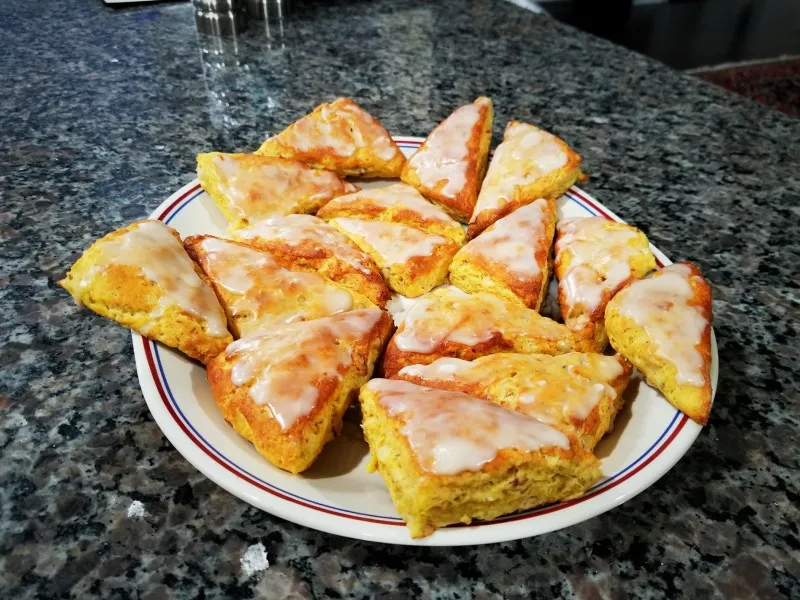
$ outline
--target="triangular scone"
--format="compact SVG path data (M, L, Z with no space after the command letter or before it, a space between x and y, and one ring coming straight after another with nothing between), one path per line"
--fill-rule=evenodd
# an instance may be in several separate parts
M147 337L178 349L192 358L205 362L223 350L233 339L227 328L225 314L216 296L200 270L187 255L177 232L160 221L148 220L137 222L108 234L92 244L59 283L78 303Z
M579 496L601 478L600 461L573 438L535 419L490 402L461 393L428 388L397 380L373 379L361 388L359 396L363 417L362 427L371 452L370 469L380 471L400 516L404 519L413 539L430 535L438 528L455 523L469 523L474 519L490 520L509 513Z
M303 117L278 134L264 142L256 153L268 156L278 156L300 160L315 167L331 170L343 176L378 177L399 177L405 161L404 155L386 130L378 121L352 100L348 98L337 98L332 103L319 105L313 112Z
M445 279L450 261L466 239L463 228L440 209L428 202L412 186L396 184L386 187L369 189L335 199L318 212L318 216L329 221L333 226L346 235L373 259L381 269L389 287L403 296L415 297L427 292Z
M384 187L367 189L342 196L330 202L318 211L317 216L323 219L328 220L339 217L346 217L404 224L429 233L447 237L459 245L463 245L467 240L463 227L440 209L429 202L412 187L407 185L398 183Z
M295 213L313 213L334 197L357 191L358 187L339 178L335 173L310 167L300 161L249 154L206 153L197 155L197 168L198 178L203 188L213 199L233 229L245 227L265 218L284 216Z
M690 263L678 263L657 271L652 277L635 281L618 293L608 304L605 314L605 324L612 347L634 364L652 385L662 392L668 401L695 421L703 425L707 422L712 400L711 377L711 331L712 309L711 288L696 266Z
M491 100L481 96L471 104L458 108L432 131L421 146L407 161L401 176L402 180L415 188L455 219L467 223L471 217L486 170L492 134L493 108Z
M451 240L439 235L427 233L421 230L397 223L382 221L370 221L345 217L330 220L331 225L346 235L375 261L380 268L389 288L404 296L417 297L429 291L443 282L447 275L448 266L460 246Z
M253 443L258 452L278 467L297 474L311 466L325 444L341 430L343 416L359 387L368 380L391 327L391 320L386 313L377 309L363 309L308 321L286 324L259 332L234 342L207 366L207 374L212 393L224 417L242 437Z
M470 294L483 291L495 294L506 300L520 303L539 312L547 294L551 270L551 250L556 224L556 200L539 199L519 209L497 221L458 252L450 265L450 282Z
M645 234L633 226L609 220L603 217L565 218L557 224L556 254L555 271L559 281L558 295L563 321L570 329L594 342L596 351L603 351L608 341L604 324L604 314L607 303L621 289L633 280L641 278L656 268L656 263Z
M565 326L545 317L517 303L508 302L488 293L469 295L451 286L444 286L422 297L408 310L402 323L388 345L383 360L383 371L388 378L407 365L428 364L441 357L451 357L472 360L481 356L502 352L556 355L574 351L591 352L589 341L575 334Z
M230 327L237 338L280 324L314 319L361 308L374 308L374 304L357 292L351 291L313 272L308 272L269 253L244 244L209 236L192 236L183 241L187 252L203 271L211 282L227 313Z
M580 165L582 158L559 138L532 125L511 120L506 127L503 141L496 149L488 168L468 229L469 236L474 237L498 219L539 198L557 198L569 189L581 175Z
M441 358L428 365L414 365L402 368L395 377L433 388L462 392L477 397L486 399L540 420L578 438L586 449L591 451L602 437L612 428L616 415L624 403L623 393L628 383L632 369L630 363L619 355L609 356L593 353L570 353L558 356L500 353L482 357L470 362L455 358Z
M390 293L375 262L346 236L324 221L314 216L297 214L279 218L263 220L248 228L238 230L231 237L236 240L266 251L290 261L295 265L313 271L365 296L377 306L384 308L390 297Z

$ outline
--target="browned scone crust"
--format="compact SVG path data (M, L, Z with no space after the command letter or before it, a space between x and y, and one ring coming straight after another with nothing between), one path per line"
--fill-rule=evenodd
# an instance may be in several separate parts
M435 155L439 150L435 138L444 136L449 137L448 129L460 127L459 111L469 107L461 107L438 125L415 153L408 160L403 169L401 177L402 181L414 187L453 218L464 223L468 222L472 214L488 163L488 157L492 136L493 108L491 100L485 97L479 97L472 103L477 109L477 116L465 143L466 153L463 166L464 185L454 194L448 193L448 179L444 178L439 180L432 186L426 183L429 179L425 172L426 168L423 162L428 158L428 154ZM432 155L431 160L439 157ZM455 136L460 132L454 131Z
M290 125L282 132L265 141L256 153L300 160L312 166L333 171L340 175L372 178L379 177L391 178L400 176L405 160L404 155L384 127L373 117L350 98L338 98L329 104L323 103L312 112Z
M345 235L321 219L310 215L291 215L283 218L261 221L250 228L237 231L232 236L234 240L268 252L283 264L291 264L301 269L313 271L338 283L348 289L360 293L381 308L385 308L391 294L376 263Z
M712 406L711 355L712 303L711 287L697 266L689 262L673 264L655 272L651 278L637 280L621 291L608 303L605 314L605 324L611 346L634 364L645 377L647 381L661 392L671 404L701 425L706 425ZM658 335L654 334L656 329L648 328L649 322L639 322L624 313L623 307L638 290L666 275L679 273L682 278L684 269L691 294L686 305L696 310L705 322L699 332L699 342L692 347L700 356L701 386L681 380L679 365L660 352ZM649 297L643 301L636 299L636 305L650 312L647 319L656 322L673 320L672 326L679 332L691 330L694 325L690 320L670 317L670 313L681 300L659 297Z
M532 125L511 120L506 127L503 143L496 150L488 168L468 229L469 238L473 238L490 225L520 207L530 203L539 198L557 198L566 192L582 175L580 167L582 158L562 140ZM566 158L565 163L557 168L539 173L537 161L528 148L519 147L521 139L528 134L544 136L550 150L559 149ZM505 199L498 203L495 198L502 195Z
M297 384L311 383L318 391L318 397L314 406L308 413L297 418L287 429L283 428L268 406L256 403L250 395L252 381L245 385L234 385L231 373L235 360L225 351L208 363L207 376L212 393L226 421L243 437L254 444L259 453L276 466L292 473L299 473L311 466L325 445L341 431L343 416L361 386L368 381L385 342L392 329L391 317L381 310L380 316L369 330L352 341L345 341L349 350L352 363L346 367L340 364L335 375L331 372L315 377L312 382L302 381ZM286 351L292 354L281 358L281 369L291 369L293 365L302 370L314 357L305 356L302 344ZM317 321L348 319L354 312L337 314ZM317 323L315 320L292 324L295 328ZM365 309L372 312L378 309Z
M403 224L428 233L444 236L460 246L466 242L466 234L460 224L448 216L445 212L426 201L415 189L407 185L398 183L386 187L365 189L357 192L341 196L329 202L317 212L317 216L327 221L336 218L343 217Z
M555 356L532 354L499 353L478 358L470 362L463 362L458 359L442 358L427 366L415 365L403 369L392 377L432 388L458 391L494 402L512 410L538 418L578 439L589 452L613 426L615 418L625 401L623 393L628 384L632 369L631 364L620 355L608 356L592 353L569 353ZM579 405L587 399L597 401L585 417L581 415L583 408ZM597 392L594 385L601 385L602 393Z
M146 337L175 348L192 358L205 363L224 349L234 339L225 327L224 312L203 272L183 252L180 235L160 221L145 220L139 221L110 233L92 244L59 283L75 300L98 314L136 331ZM156 234L166 232L166 240L175 239L174 255L154 256L148 257L160 261L170 261L170 268L190 270L197 276L195 298L205 306L208 318L218 325L219 335L211 335L207 321L177 304L160 307L161 299L168 299L159 283L150 279L136 262L136 246L125 253L125 265L113 260L107 265L104 250L121 242L127 235L141 227L156 228ZM170 283L177 285L192 281L192 277L183 273L183 281L177 280ZM179 259L182 254L186 262Z
M315 272L313 268L297 264L285 256L275 255L247 244L208 235L186 237L184 246L188 254L205 273L226 312L230 329L238 339L265 327L271 327L283 322L318 318L345 311L376 306L368 299L356 291L349 290ZM210 258L203 246L207 240L215 240L233 248L242 248L248 253L248 260L264 260L268 263L257 269L254 264L240 263L220 265ZM232 267L241 273L248 270L247 276L252 277L252 286L246 292L229 290L217 276L226 267ZM342 294L351 300L347 308L331 310L327 305L329 294ZM238 311L234 308L243 297L250 298L249 307ZM291 273L301 274L308 273L312 282L309 287ZM278 278L278 270L283 271L284 278ZM269 274L267 269L275 269Z
M416 364L429 364L438 358L445 357L473 360L481 356L502 352L557 355L575 351L592 352L591 342L571 332L567 327L516 303L507 302L487 293L468 295L450 288L439 288L422 297L409 311L387 346L382 363L383 375L391 378L403 367Z
M483 291L494 294L508 301L518 302L539 312L547 295L552 268L551 252L556 224L556 200L540 199L495 222L480 235L471 241L456 254L450 266L450 282L466 292L473 293ZM541 223L540 235L526 226L532 221L525 219L533 219ZM541 220L533 214L541 208ZM531 271L525 271L529 264L537 267Z

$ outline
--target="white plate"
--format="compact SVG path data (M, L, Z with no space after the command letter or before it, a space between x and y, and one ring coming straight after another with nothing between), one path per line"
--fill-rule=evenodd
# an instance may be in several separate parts
M133 344L140 385L152 415L169 440L190 463L229 492L265 511L307 527L352 538L398 544L433 545L458 545L490 543L529 537L573 525L618 506L654 483L682 457L702 429L674 408L656 391L638 380L632 381L627 391L628 403L617 419L615 430L598 444L596 452L601 459L605 478L581 498L485 522L445 528L424 539L412 540L394 508L380 475L366 473L367 447L356 423L345 423L344 434L326 446L318 462L304 474L296 477L272 466L225 422L212 398L203 368L174 351L133 333ZM223 235L227 224L212 201L195 180L175 193L153 213L152 218L163 220L185 236L204 233ZM603 215L614 220L622 220L579 189L573 188L559 200L559 216ZM422 138L395 138L407 156L421 143ZM718 371L716 343L712 331L712 390L716 390ZM650 246L661 264L671 263L660 251Z

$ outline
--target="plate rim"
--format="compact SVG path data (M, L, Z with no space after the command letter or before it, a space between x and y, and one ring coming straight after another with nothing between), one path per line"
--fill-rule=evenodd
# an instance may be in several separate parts
M189 463L222 488L259 509L297 524L321 531L354 539L391 544L426 546L446 546L477 545L514 540L544 534L577 524L613 509L647 489L670 470L689 449L703 428L675 409L674 417L657 441L637 459L609 479L603 480L579 498L488 521L442 528L427 538L412 539L402 521L393 517L390 523L383 517L339 509L353 514L343 515L322 505L309 506L275 490L270 490L236 471L197 440L178 416L168 397L172 395L160 358L158 344L131 332L139 384L148 407L156 423L170 442ZM171 194L148 218L169 221L203 191L195 179ZM571 199L612 220L626 222L579 187L573 186L568 193ZM713 325L711 334L712 374L712 401L716 392L718 376L718 357ZM425 138L409 136L392 136L398 143L407 147L419 146ZM670 260L654 246L650 244L660 266L671 264ZM561 512L561 519L535 519L557 511ZM592 500L605 493L605 502ZM614 488L617 492L607 495Z

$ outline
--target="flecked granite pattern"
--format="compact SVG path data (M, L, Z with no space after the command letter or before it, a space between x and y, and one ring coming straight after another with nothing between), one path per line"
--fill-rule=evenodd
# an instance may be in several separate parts
M581 598L800 598L800 493L797 437L800 402L798 291L800 246L800 123L606 43L500 1L297 3L282 44L253 29L223 55L201 54L189 4L164 4L114 10L93 2L33 0L0 3L2 93L0 97L0 294L5 317L0 325L0 588L6 598L59 597L474 598L576 597ZM423 135L452 108L485 93L496 101L495 141L509 117L538 122L571 142L585 158L588 191L641 228L673 259L693 259L713 283L721 379L710 423L687 455L660 482L616 510L564 531L506 544L454 549L391 547L330 536L274 518L231 496L197 472L167 442L150 416L138 388L128 331L77 308L55 282L92 239L143 216L191 177L196 151L248 149L321 100L341 94L353 96L396 133ZM248 546L265 545L271 567L248 578L239 563Z

